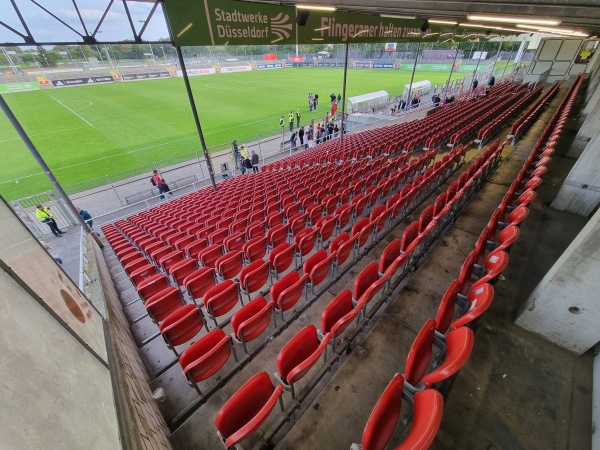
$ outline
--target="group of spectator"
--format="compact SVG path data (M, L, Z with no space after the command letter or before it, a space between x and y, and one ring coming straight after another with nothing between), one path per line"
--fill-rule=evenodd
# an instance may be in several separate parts
M308 101L309 111L316 111L317 109L319 96L315 93L316 94L309 93L308 96Z
M253 150L249 152L245 145L241 145L238 149L237 141L235 139L232 144L234 155L237 161L238 167L242 175L248 173L259 173L259 155Z

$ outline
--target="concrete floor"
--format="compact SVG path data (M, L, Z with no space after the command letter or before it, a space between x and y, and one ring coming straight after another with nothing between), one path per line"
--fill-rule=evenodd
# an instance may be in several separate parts
M472 357L456 378L445 404L442 425L432 449L586 449L591 447L591 401L592 359L589 353L579 358L513 325L514 318L535 285L585 224L587 219L547 208L573 163L563 157L568 148L561 146L550 164L528 218L521 227L521 237L511 250L509 266L496 286L494 303L478 326ZM561 93L515 148L507 146L501 166L432 250L425 261L371 325L369 331L358 336L349 354L342 353L330 372L321 362L296 387L304 401L287 422L277 406L257 434L243 444L243 448L312 449L348 449L352 442L360 442L362 431L375 403L394 373L402 373L409 348L425 320L435 316L439 302L449 283L457 277L461 264L521 167L538 137L566 90L562 88ZM341 289L352 288L356 275L370 262L378 259L381 252L392 239L401 237L405 227L437 196L435 192L404 222L398 226L287 328L282 330L250 361L245 362L241 369L231 359L214 380L201 388L212 394L204 405L194 390L185 383L178 364L169 366L175 359L159 337L152 339L156 327L146 318L136 322L132 328L141 349L142 357L150 373L159 373L150 387L164 387L168 397L160 406L173 430L171 441L175 449L223 449L217 437L213 419L225 401L251 376L263 370L271 375L277 370L275 362L280 349L306 324L313 323L319 328L321 312ZM124 310L131 321L141 316L143 306L133 303ZM126 303L135 299L125 281L119 288ZM283 394L286 411L296 406L287 392ZM402 441L400 424L390 447ZM444 190L460 173L456 173L439 191ZM471 160L479 153L473 150L467 155Z

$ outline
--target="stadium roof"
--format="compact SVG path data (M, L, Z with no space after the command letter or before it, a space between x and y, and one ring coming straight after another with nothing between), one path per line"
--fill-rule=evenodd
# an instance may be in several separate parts
M453 26L436 24L436 19L462 25L461 35L477 33L483 39L498 34L532 33L540 26L540 32L547 34L557 27L591 36L600 36L600 2L596 0L563 1L555 0L321 0L314 1L242 0L233 2L229 0L207 0L207 4L214 4L215 8L227 3L241 9L259 8L263 5L282 8L316 3L337 8L336 14L359 13L369 17L396 16L394 20L405 20L402 26L408 31L427 23L434 33L410 33L409 40L438 41L437 35L447 32L438 28ZM170 36L163 14L163 5L168 10L172 27L177 16L187 19L208 12L210 8L199 8L197 0L122 0L98 0L92 3L87 0L57 0L43 3L25 0L5 1L0 14L0 46L21 45L118 43L123 42L154 43ZM184 39L177 43L179 30L173 29L174 38L178 45L211 45L205 40ZM302 28L296 16L300 39L293 42L310 42L315 37L306 35L309 27ZM194 33L206 33L206 20L192 24ZM290 39L298 39L286 31L290 24L278 24L281 33ZM216 45L238 45L224 37L223 42L211 41ZM555 25L540 24L539 20L554 20ZM361 42L366 35L360 35L350 42ZM487 21L485 16L495 16L496 21ZM454 30L450 30L458 41L461 37ZM464 25L476 27L470 31L465 31ZM529 25L526 19L539 21ZM267 43L275 43L269 34ZM390 41L402 41L408 39L390 39ZM316 11L308 23L315 19ZM512 22L508 19L521 19Z

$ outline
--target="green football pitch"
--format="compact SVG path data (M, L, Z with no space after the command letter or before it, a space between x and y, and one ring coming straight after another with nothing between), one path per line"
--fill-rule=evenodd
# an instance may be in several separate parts
M81 186L92 187L108 183L106 175L114 174L113 179L150 170L154 161L182 159L200 148L182 77L165 79L24 92L5 95L5 99L58 179L71 193ZM306 125L312 118L320 119L324 116L331 92L337 94L342 91L343 69L297 68L293 69L262 71L191 77L190 79L208 147L238 139L239 144L256 138L257 134L278 133L280 116L301 108L301 124ZM0 113L0 145L2 157L0 168L0 192L6 199L14 199L51 189L50 184L4 115ZM384 89L394 96L402 93L403 85L410 81L410 71L349 70L347 82L347 97ZM449 73L416 71L415 80L429 80L433 85L445 83ZM309 113L307 99L309 92L318 93L323 106L316 112ZM459 79L464 74L454 74Z

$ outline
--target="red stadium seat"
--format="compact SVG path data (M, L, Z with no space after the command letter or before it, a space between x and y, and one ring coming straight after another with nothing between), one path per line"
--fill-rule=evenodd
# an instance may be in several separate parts
M286 242L274 248L269 254L269 258L271 274L271 278L279 279L279 275L281 274L291 266L294 261L295 255L295 244L290 244Z
M246 294L250 301L250 294L258 291L266 284L269 277L269 261L257 260L242 269L239 276L240 284L240 290L242 294Z
M164 274L156 274L142 280L137 286L137 290L138 294L145 303L153 296L158 294L163 291L173 288Z
M187 343L193 338L206 326L202 312L198 306L190 304L182 307L178 309L163 320L159 327L159 329L168 347L177 355L179 355L174 347Z
M175 284L182 286L184 285L184 281L186 277L198 269L197 262L195 259L184 259L178 263L173 266L170 271L170 274Z
M307 255L315 248L317 237L317 231L310 228L305 228L305 229L297 233L294 239L294 242L296 246L296 258L300 257L300 262L303 262L303 257Z
M245 243L245 236L243 231L239 231L229 235L224 239L223 244L224 248L226 252L232 252L242 250Z
M139 286L140 283L146 279L158 274L158 269L152 264L146 264L133 271L130 275L130 279L135 286Z
M276 225L267 232L267 238L268 248L272 250L274 248L278 246L287 241L288 236L289 232L289 225L279 224Z
M348 288L341 292L327 305L322 314L321 319L321 331L324 333L333 333L332 341L334 354L335 352L335 338L341 335L350 324L359 314L362 308L362 305L353 301L352 293Z
M409 351L406 362L406 367L404 376L407 382L413 386L417 386L427 371L433 351L432 347L433 343L436 324L434 319L428 319L417 335Z
M354 248L355 243L353 239L351 239L348 233L344 232L334 239L331 243L329 249L330 254L334 254L334 269L336 273L339 273L339 269L347 260Z
M224 442L226 449L234 446L254 433L268 417L280 397L283 390L283 386L274 387L267 373L260 372L247 381L238 391L233 394L220 410L215 419L215 424Z
M197 304L211 288L216 285L216 281L213 268L200 268L189 275L184 279L183 284L191 299Z
M239 301L243 306L238 290L238 283L229 280L225 280L208 290L204 296L203 301L205 307L208 313L208 317L214 321L216 327L220 327L216 319L230 312L236 305Z
M267 302L264 297L256 297L244 306L232 316L231 325L233 330L232 339L235 343L242 346L247 355L249 354L246 344L260 336L266 330L270 323L272 316L272 312L274 305L274 301Z
M471 353L474 342L474 335L472 330L467 327L462 327L452 330L447 334L445 339L446 349L444 356L444 361L432 371L423 377L422 382L424 388L429 388L439 383L446 381L462 368L467 361Z
M222 244L213 244L200 251L197 258L199 261L202 267L206 267L215 268L216 261L223 255L222 250Z
M292 398L296 399L294 387L294 383L300 380L316 363L321 355L324 355L324 363L326 363L327 353L326 349L332 337L331 333L326 333L320 341L316 328L313 324L309 324L297 333L281 350L277 358L277 363L278 371L275 376L285 389L291 392Z
M401 374L396 374L387 386L372 411L363 432L361 450L384 450L394 434L401 411L402 398L404 383L404 379ZM443 407L443 397L439 392L432 389L417 392L414 399L414 415L411 430L401 445L395 448L405 450L424 450L428 449L435 437L442 419ZM355 444L351 446L352 450L359 448Z
M161 291L151 297L144 303L149 316L155 323L160 323L164 320L171 314L181 308L185 303L182 298L180 291L176 288L171 286L171 287Z
M238 275L242 269L244 261L242 251L237 251L235 252L227 253L218 259L215 263L215 273L218 281L222 281L227 279L231 279Z
M306 293L308 301L308 288L311 288L313 299L315 296L315 287L325 280L331 269L333 263L334 255L330 255L328 256L326 251L320 250L306 260L303 267L304 274L308 275L307 289Z
M270 293L271 298L275 303L274 309L276 313L279 313L283 322L286 322L284 315L284 312L293 308L300 298L304 289L308 275L299 276L298 272L292 271L273 284Z
M259 236L252 239L244 244L242 250L244 257L245 263L248 264L255 261L260 260L265 256L267 249L267 238L263 236Z
M316 222L314 227L317 231L317 247L322 248L324 243L328 241L332 236L335 230L336 223L334 217L330 216L325 216L320 219Z
M201 396L202 394L197 383L207 379L216 373L225 365L231 354L231 349L230 336L228 336L220 329L215 329L202 337L183 352L178 360L181 366L190 386L194 387Z

